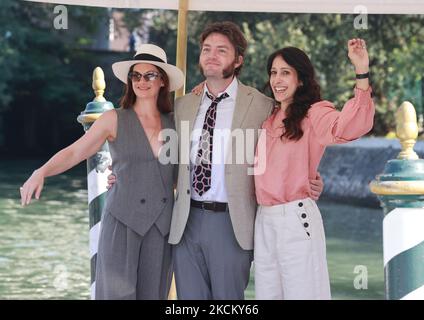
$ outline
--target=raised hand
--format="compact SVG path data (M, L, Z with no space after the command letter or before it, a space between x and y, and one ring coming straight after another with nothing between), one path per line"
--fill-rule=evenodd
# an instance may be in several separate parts
M367 73L369 70L369 59L365 41L359 38L355 38L348 41L348 56L355 68L357 74Z

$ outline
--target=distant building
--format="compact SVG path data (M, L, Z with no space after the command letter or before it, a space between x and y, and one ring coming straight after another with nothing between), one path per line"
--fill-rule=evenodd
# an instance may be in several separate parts
M135 51L129 49L136 43L134 38L133 33L128 30L123 20L125 13L111 9L110 12L109 24L108 33L109 37L108 38L108 49L112 51ZM133 41L133 44L130 42Z

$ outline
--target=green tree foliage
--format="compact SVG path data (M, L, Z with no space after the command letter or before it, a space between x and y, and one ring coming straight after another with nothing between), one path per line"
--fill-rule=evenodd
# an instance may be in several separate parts
M0 120L3 124L0 136L4 137L3 143L8 145L8 151L15 153L30 153L36 155L62 146L63 141L69 142L67 128L74 127L75 120L77 113L75 106L81 111L83 106L80 101L89 102L91 92L87 91L90 86L90 72L86 65L79 62L88 60L83 51L77 49L83 43L90 44L84 38L87 34L95 32L98 24L95 17L99 17L99 9L74 7L68 6L69 24L78 25L77 32L61 29L55 29L53 23L55 16L54 5L41 4L22 1L5 0L0 2L0 67ZM82 82L81 75L88 80Z

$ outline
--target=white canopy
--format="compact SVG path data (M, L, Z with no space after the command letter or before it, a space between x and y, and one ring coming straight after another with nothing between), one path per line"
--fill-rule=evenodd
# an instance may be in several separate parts
M188 10L193 11L223 11L246 12L275 12L298 13L343 13L347 14L364 13L364 8L368 14L424 14L424 0L319 0L209 0L188 0ZM161 9L178 10L178 0L25 0L29 1L60 4L103 7L118 8L132 8Z

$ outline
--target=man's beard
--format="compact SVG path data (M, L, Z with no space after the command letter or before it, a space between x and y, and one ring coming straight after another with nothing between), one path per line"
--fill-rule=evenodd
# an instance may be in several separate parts
M230 78L234 76L236 67L235 68L236 60L235 58L234 60L228 67L223 70L222 74L224 79L226 79ZM202 74L204 75L204 71L201 65L199 63L199 68Z
M223 70L223 78L226 79L233 77L235 72L235 67L236 61L234 60L228 67Z

